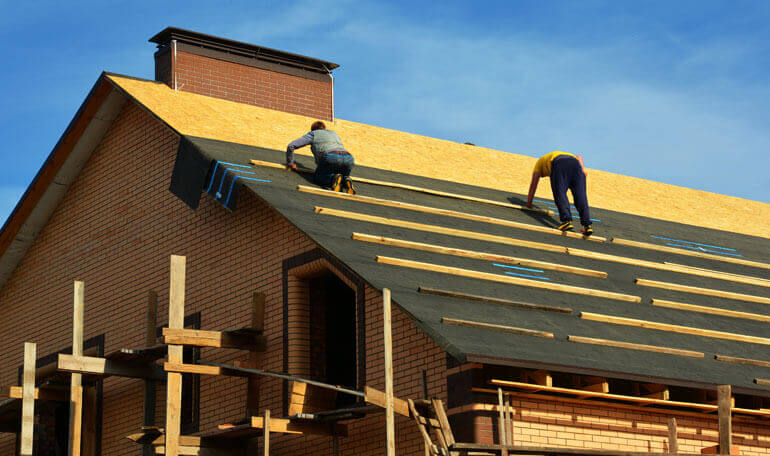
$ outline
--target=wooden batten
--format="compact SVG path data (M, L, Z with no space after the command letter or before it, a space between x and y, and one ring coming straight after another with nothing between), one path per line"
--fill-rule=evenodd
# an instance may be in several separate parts
M441 317L441 323L449 325L462 326L481 329L506 332L517 334L546 338L554 338L554 333L529 329L503 325L472 321L451 318L445 317Z
M651 304L655 306L702 313L744 319L766 322L770 322L770 315L766 315L730 310L706 306L682 303L678 302L659 299L651 299Z
M718 354L713 357L719 361L740 364L751 365L763 367L770 367L770 361L759 360L747 358L734 357L725 355L720 355Z
M637 285L671 290L703 295L712 296L757 303L770 304L770 298L765 297L725 291L684 285L680 284L637 278L635 281Z
M646 351L661 353L698 358L704 358L704 353L695 351L678 349L667 347L648 345L603 339L569 335L568 340L572 342L597 345L635 350Z
M418 292L425 294L429 294L448 297L489 303L506 306L523 308L531 310L535 310L562 313L571 313L573 309L565 307L529 303L498 298L489 297L470 294L450 290L436 289L431 287L419 286Z
M727 257L699 252L670 247L643 242L635 241L619 238L614 238L609 241L616 244L630 246L652 250L678 254L688 256L703 258L725 262L744 265L766 269L770 269L770 264L736 258Z

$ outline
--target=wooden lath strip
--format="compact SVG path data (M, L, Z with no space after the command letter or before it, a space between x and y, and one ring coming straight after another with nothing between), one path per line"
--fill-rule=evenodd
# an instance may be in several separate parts
M546 338L554 338L554 334L550 332L529 329L503 325L480 322L444 317L442 317L441 322L443 324L469 327L482 329L486 329L511 333Z
M770 264L736 258L727 257L700 252L692 251L643 242L635 241L619 238L614 238L609 241L617 244L671 253L702 258L744 265L766 269L770 269Z
M725 280L729 280L742 283L761 286L770 287L770 279L731 273L686 265L670 262L664 262L664 264L675 267L704 273L714 277L719 276Z
M765 304L770 304L770 298L765 297L725 291L720 290L696 287L673 283L652 280L640 278L636 278L635 281L638 285L658 288L691 293L725 298Z
M459 268L415 261L404 259L381 256L377 256L376 261L380 263L454 275L459 276L510 284L570 293L604 298L630 302L641 302L641 297L594 289L572 286L563 284L544 282L528 279L506 276Z
M605 346L652 352L697 358L702 358L705 356L702 352L687 350L658 346L634 343L603 339L569 335L568 340L572 342Z
M507 306L524 308L532 310L537 310L564 313L571 313L573 309L564 307L536 304L522 302L503 299L476 295L453 291L432 288L428 287L420 286L417 291L421 293L448 297L478 301Z
M433 195L477 202L515 209L551 215L555 215L553 211L537 208L530 209L520 205L459 194L440 191L427 188L392 182L365 178L357 176L350 176L354 181L368 184L408 190ZM284 165L260 160L251 160L252 165L281 169L287 169ZM314 171L307 168L298 168L298 171L306 173Z
M573 232L566 232L553 228L486 216L415 204L360 195L352 195L345 193L332 191L314 187L298 185L297 189L301 192L383 206L411 210L420 212L457 218L493 224L509 227L557 235L567 237L577 238L589 240L596 242L605 242L607 239L599 236L585 236L579 233Z
M585 312L581 312L579 317L588 320L597 321L606 323L629 326L693 335L728 340L765 345L770 345L770 339L766 338L725 332L685 326L642 320Z
M747 358L731 357L733 356L721 355L718 354L713 357L719 361L732 363L739 364L751 365L763 367L770 367L770 361L766 361Z
M766 315L751 313L736 311L706 306L697 305L659 299L652 299L651 302L653 306L663 307L682 310L717 315L766 322L770 322L770 316Z
M549 244L481 233L413 222L370 215L316 206L313 210L317 213L355 220L428 232L485 241L503 244L537 249L559 253L566 253L566 248Z
M757 385L764 386L770 386L770 379L767 379L755 378L754 381Z
M607 278L607 273L603 271L594 270L522 258L505 255L476 251L462 249L409 241L381 236L377 236L354 232L351 237L355 240L379 244L443 254L489 261L495 261L528 267L534 267L563 272L594 277L603 278Z

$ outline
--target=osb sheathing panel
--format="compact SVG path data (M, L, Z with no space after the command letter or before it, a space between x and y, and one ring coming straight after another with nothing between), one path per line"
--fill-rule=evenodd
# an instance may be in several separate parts
M332 128L340 135L345 145L354 155L357 164L433 178L526 194L535 158L387 129L338 119ZM290 142L308 131L312 118L180 91L175 92L165 85L149 81L110 76L112 80L161 119L182 134L281 150ZM770 204L655 182L588 168L588 188L589 201L592 206L681 223L699 225L745 234L770 238ZM540 185L537 196L551 199L550 184L545 179ZM298 155L310 155L309 149L300 149Z

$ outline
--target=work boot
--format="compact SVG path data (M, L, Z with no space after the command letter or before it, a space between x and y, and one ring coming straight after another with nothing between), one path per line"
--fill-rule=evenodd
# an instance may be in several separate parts
M356 193L352 180L348 175L344 179L344 187L347 193L351 195L355 195Z
M331 185L331 190L336 192L340 192L342 189L342 184L343 178L341 174L334 174L332 178Z
M584 236L588 237L589 236L593 234L593 232L592 225L588 224L590 225L585 225L582 231Z
M571 221L567 221L558 226L558 229L562 231L562 232L571 231L573 230L573 225Z

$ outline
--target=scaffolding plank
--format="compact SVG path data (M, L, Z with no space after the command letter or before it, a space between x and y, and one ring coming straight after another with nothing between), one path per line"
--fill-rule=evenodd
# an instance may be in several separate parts
M163 328L164 343L168 344L187 345L203 347L228 348L255 351L264 351L266 346L266 338L257 331L250 328L245 328L233 330L218 331L187 329L167 328Z
M160 380L165 379L165 374L160 366L150 363L137 363L117 361L104 358L84 356L78 356L66 354L58 354L58 369L62 371L93 375L105 377L112 376Z
M69 394L65 390L39 387L34 389L34 400L44 400L62 402L70 401ZM18 399L23 399L23 387L17 386L9 386L2 389L6 391L9 398Z

